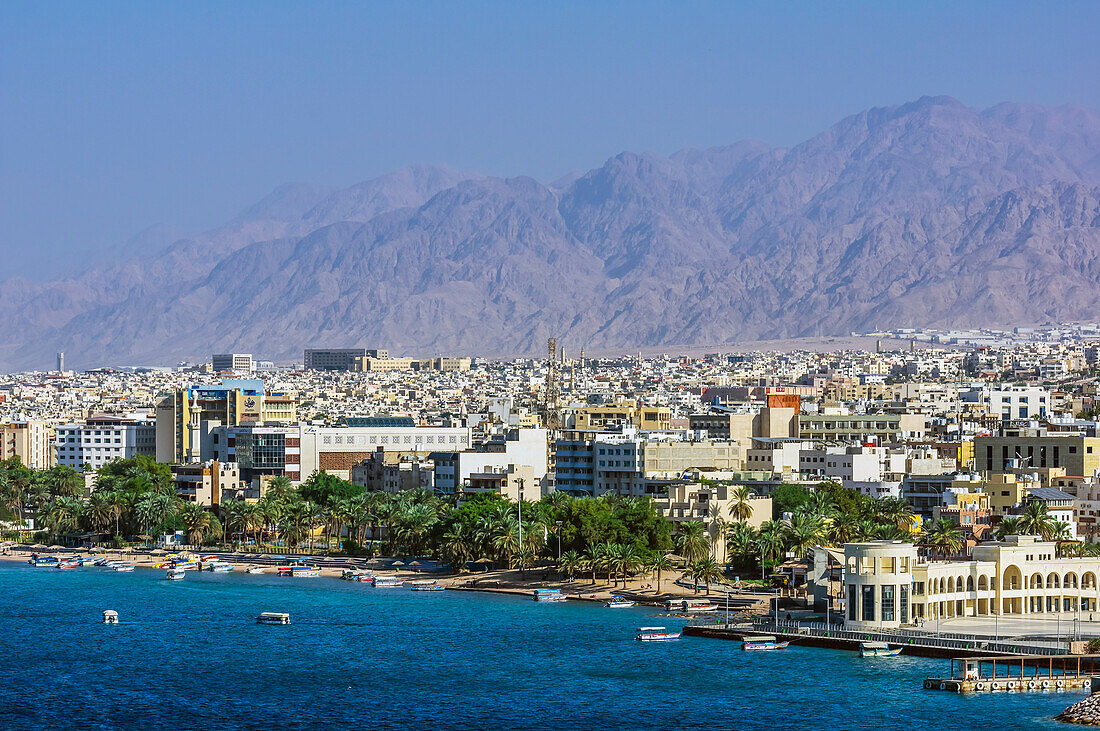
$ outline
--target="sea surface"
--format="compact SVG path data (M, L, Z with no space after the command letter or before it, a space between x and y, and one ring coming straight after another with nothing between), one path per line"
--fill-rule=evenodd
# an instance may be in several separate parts
M125 575L94 567L65 571L0 561L0 729L296 729L300 728L621 729L999 729L1072 728L1053 722L1053 716L1083 696L1082 692L967 695L922 690L923 677L946 670L947 661L904 657L862 660L853 653L794 647L778 652L746 653L734 642L689 638L669 643L638 643L631 638L639 625L680 626L651 609L612 610L589 602L537 603L525 598L466 592L415 592L323 578L285 578L268 575L189 573L184 581L167 582L160 570L140 570ZM287 611L293 616L291 626L259 626L253 619L261 611ZM120 612L119 625L101 624L105 608Z

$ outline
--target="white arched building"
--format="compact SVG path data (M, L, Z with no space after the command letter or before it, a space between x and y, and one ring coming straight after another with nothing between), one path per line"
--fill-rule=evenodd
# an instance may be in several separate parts
M918 557L916 547L911 543L888 541L845 544L844 551L845 616L849 624L879 627L895 627L919 621L958 617L1094 612L1100 599L1097 578L1100 574L1100 557L1080 558L1057 558L1055 543L1040 541L1030 536L1009 536L1003 541L975 546L970 560L932 561Z

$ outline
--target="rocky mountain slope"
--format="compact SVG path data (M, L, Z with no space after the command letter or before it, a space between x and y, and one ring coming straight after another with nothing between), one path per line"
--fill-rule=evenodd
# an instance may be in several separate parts
M336 192L286 185L217 230L73 279L36 283L9 279L0 288L0 369L47 367L58 349L77 367L113 363L163 363L235 348L275 359L299 359L304 346L365 346L418 355L452 352L491 354L538 353L550 333L574 347L632 348L844 333L884 327L1018 324L1097 317L1100 307L1100 116L1094 110L1005 104L978 111L949 98L925 98L910 104L862 111L792 149L775 149L753 141L707 150L686 150L669 157L623 153L596 169L547 187L529 178L501 179L431 167L414 167Z

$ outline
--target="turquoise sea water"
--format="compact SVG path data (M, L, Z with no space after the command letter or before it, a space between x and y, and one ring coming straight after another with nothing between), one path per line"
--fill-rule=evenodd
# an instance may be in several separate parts
M962 695L922 690L922 678L945 668L946 661L912 658L863 660L851 653L794 647L778 653L743 653L736 643L690 637L671 643L641 643L631 640L638 625L678 626L646 609L613 610L589 603L536 603L524 598L460 592L410 592L324 578L295 579L264 575L190 573L183 582L167 582L160 571L141 570L121 575L99 567L64 571L0 562L0 728L198 728L285 729L325 727L376 728L596 728L881 729L1068 728L1050 720L1081 693ZM254 616L262 611L290 611L294 624L283 627L255 625ZM101 624L105 608L121 613L117 627Z

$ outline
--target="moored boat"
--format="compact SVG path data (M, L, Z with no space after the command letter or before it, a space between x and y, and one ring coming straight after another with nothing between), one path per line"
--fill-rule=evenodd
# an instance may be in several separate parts
M532 592L533 599L538 602L547 601L564 601L568 598L561 593L561 589L537 589Z
M742 646L742 650L747 651L775 650L787 648L790 642L784 641L777 641L776 637L771 635L755 635L743 638Z
M605 607L612 608L629 608L635 606L637 602L618 595L613 595L609 601L605 603Z
M258 567L252 567L247 569L247 573L252 574L261 574L265 572L265 568L257 566Z
M666 602L666 607L667 611L690 613L710 612L718 609L718 605L710 600L702 599L673 599Z
M220 562L213 565L210 570L215 573L226 573L234 571L235 567L233 564L223 563Z
M395 577L391 577L377 576L372 579L372 585L377 588L390 588L403 586L404 581Z
M282 625L290 625L290 613L272 612L262 612L256 619L257 624Z
M117 572L130 572L134 571L135 567L131 564L127 563L123 563L115 566L114 569Z
M866 641L860 644L860 654L862 658L875 657L888 657L900 655L902 651L902 647L891 648L887 643Z
M174 568L168 568L166 571L166 578L173 581L177 580L181 580L185 578L186 574L185 570Z
M292 567L290 575L293 577L300 578L317 577L321 576L321 571L319 567L303 565L296 565Z
M56 566L60 569L73 569L80 568L83 564L78 560L69 559L71 560L60 561Z
M662 626L651 626L649 627L639 627L635 639L641 641L667 641L679 639L682 632L671 632Z
M444 587L433 584L427 585L412 586L410 590L420 592L425 592L444 591Z

